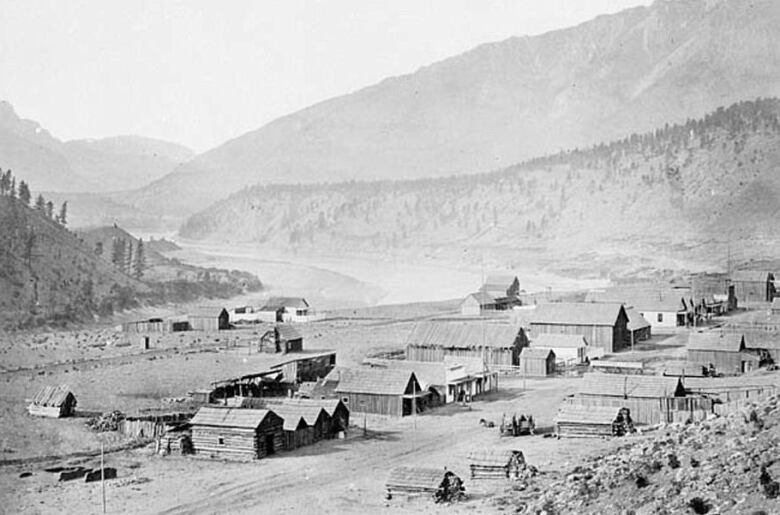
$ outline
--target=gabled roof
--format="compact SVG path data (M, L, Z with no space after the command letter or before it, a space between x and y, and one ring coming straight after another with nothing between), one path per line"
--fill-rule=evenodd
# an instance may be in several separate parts
M553 350L549 348L524 348L520 355L520 359L548 359L551 353L554 357L555 355Z
M335 392L340 393L357 393L383 395L402 395L406 393L407 386L413 377L417 383L417 388L421 388L413 372L407 370L389 369L354 368L340 368L333 371L341 373ZM327 377L331 378L333 372Z
M772 272L755 270L738 270L732 272L731 276L732 282L766 282L774 279Z
M623 307L620 303L550 303L538 305L531 317L530 324L588 325L601 326L614 326Z
M551 349L560 348L578 348L587 347L587 342L583 335L578 335L543 333L541 333L531 340L530 345L533 348L547 348Z
M427 362L404 360L378 359L367 359L363 361L374 370L400 370L414 373L420 384L421 389L426 390L431 387L441 387L447 385L447 369L443 362Z
M455 475L450 471L440 468L400 467L391 470L390 474L386 483L388 487L421 489L435 491L441 486L445 478L449 475Z
M706 332L702 333L690 333L686 350L729 352L736 353L744 349L744 338L743 334L718 332Z
M483 347L506 348L514 347L521 331L519 326L508 324L489 323L481 321L427 321L416 324L406 341L406 345L443 347L448 348L478 348Z
M291 407L298 406L312 409L312 414L314 409L322 409L328 416L332 416L341 404L346 410L346 407L341 400L336 398L326 399L290 399L286 398L284 399L266 398L268 405L272 406L275 404L283 404Z
M651 324L646 320L642 314L633 307L625 308L626 313L628 317L628 321L627 328L631 331L636 331L642 329L651 327Z
M477 301L480 306L491 305L496 303L496 299L488 293L484 291L480 291L471 294L465 298L467 299L472 298Z
M277 324L276 326L280 339L286 341L290 341L295 340L302 339L301 334L290 324Z
M294 309L308 308L309 306L306 300L301 297L270 297L266 302L263 308L260 309L263 311L275 311L287 307L296 308Z
M73 396L69 386L65 384L62 385L54 386L44 386L37 392L32 401L32 404L36 406L47 407L61 407L67 400L69 395Z
M555 423L574 423L611 425L616 419L621 408L616 407L598 406L588 406L566 403L564 403L559 410L555 418Z
M643 398L674 397L675 393L683 389L679 377L673 377L635 374L629 375L591 372L584 375L577 393L579 395L591 395L621 397L638 397Z
M590 291L586 296L586 302L605 302L620 303L635 308L639 311L679 312L685 310L684 298L691 296L690 291L672 288L667 285L644 284L624 285L601 290Z
M255 429L259 427L269 414L273 414L271 410L265 409L229 408L202 407L190 421L191 425L195 426L200 425L216 427L230 427L248 429Z
M196 306L187 309L187 315L192 317L201 318L217 318L221 316L223 311L226 313L227 312L223 307L217 306Z

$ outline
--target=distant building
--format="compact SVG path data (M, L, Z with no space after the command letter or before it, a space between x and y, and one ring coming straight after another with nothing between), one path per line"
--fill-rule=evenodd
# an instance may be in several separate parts
M780 297L777 297L772 300L771 309L771 314L774 315L780 315Z
M520 287L518 277L511 275L489 275L479 291L486 294L494 300L495 309L500 310L510 309L514 306L521 304L519 295L520 293Z
M530 340L530 348L549 349L553 351L557 360L569 364L580 364L586 362L588 344L585 338L581 335L543 333Z
M307 301L301 297L271 297L260 310L260 316L263 321L274 322L291 322L295 323L306 322L310 321L310 307Z
M200 306L191 308L187 311L187 320L191 330L204 331L215 331L229 329L229 316L227 310L221 307Z
M28 411L31 415L55 418L74 416L77 401L67 384L58 386L43 386L37 393L28 407Z
M260 309L256 308L257 307L246 305L248 306L243 306L235 307L228 311L230 324L250 324L262 322L262 315Z
M709 314L714 315L720 315L737 309L738 304L734 286L728 274L724 273L700 273L692 276L690 281L692 298L698 303L704 303Z
M417 323L406 340L406 358L413 361L443 361L446 356L482 359L488 366L514 366L519 365L520 350L527 345L528 341L523 330L517 325L501 323L491 323L479 321L438 321L434 320Z
M674 328L688 325L689 303L684 300L685 292L663 285L640 284L636 285L624 285L602 290L589 292L586 296L586 302L599 302L620 303L627 307L634 307L651 325L652 329Z
M730 375L744 373L759 368L761 359L758 352L747 350L743 334L719 332L706 332L704 333L690 333L687 347L687 357L689 362L712 369L717 373Z
M326 377L333 369L336 365L336 351L323 351L325 352L291 354L289 358L282 361L271 366L271 370L280 370L282 374L281 382L299 384L303 382L317 381L318 379Z
M555 374L556 366L556 355L554 351L548 348L526 348L522 350L520 357L520 368L522 375L530 377L547 377Z
M622 304L616 303L587 303L558 303L542 304L536 307L530 321L531 333L531 339L545 333L554 334L561 334L580 335L585 337L591 347L599 347L608 353L620 351L630 345L630 335L628 329L628 317Z
M461 314L468 316L478 316L486 312L496 311L498 309L496 301L490 294L480 291L468 295L461 304Z
M775 296L774 274L772 272L751 270L741 270L732 272L731 281L735 289L735 294L739 303L748 304L759 302L771 302Z
M266 332L260 339L260 350L281 353L299 352L303 351L303 337L294 327L289 324L277 324L274 328Z

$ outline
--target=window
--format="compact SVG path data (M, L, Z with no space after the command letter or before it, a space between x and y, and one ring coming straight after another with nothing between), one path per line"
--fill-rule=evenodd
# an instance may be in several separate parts
M657 321L659 322L663 322L663 313L658 313L657 316Z
M220 445L224 445L225 441L224 443L224 437L219 437L218 440L218 444Z

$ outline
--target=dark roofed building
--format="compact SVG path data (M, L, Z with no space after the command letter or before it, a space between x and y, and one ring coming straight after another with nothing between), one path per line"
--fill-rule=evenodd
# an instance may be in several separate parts
M630 335L627 328L628 317L622 304L616 303L552 303L538 305L531 317L530 323L532 338L544 333L581 335L585 337L591 347L601 347L606 353L615 352L623 349L630 344Z
M630 333L631 339L631 343L634 344L638 342L647 340L651 338L651 325L647 319L633 307L625 308L628 319L627 327Z
M717 373L724 374L740 374L758 368L761 362L759 353L746 350L745 339L742 334L713 331L702 333L690 333L687 347L687 357L689 362L706 367Z
M406 341L406 358L413 361L443 361L445 356L453 356L482 359L489 366L497 365L506 366L519 365L519 352L528 342L524 332L519 326L502 323L490 323L478 321L437 321L433 320L416 324Z

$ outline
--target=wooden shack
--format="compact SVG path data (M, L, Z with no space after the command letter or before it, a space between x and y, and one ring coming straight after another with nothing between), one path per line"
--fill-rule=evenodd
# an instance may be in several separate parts
M31 415L55 418L69 417L74 415L77 401L69 386L64 384L56 386L44 386L38 391L28 406L28 411Z
M556 355L554 351L548 348L526 348L522 350L520 357L520 371L524 376L533 377L547 377L555 374L556 366Z
M152 318L148 319L128 322L123 323L121 327L123 332L133 334L156 333L162 333L170 330L170 324L165 321L161 318Z
M424 409L430 395L427 391L422 390L421 386L414 373L409 371L401 370L362 368L354 368L350 369L337 367L329 374L328 379L336 374L338 384L334 390L340 396L351 412L368 413L398 417L411 415L415 410L420 411Z
M649 340L652 335L651 323L636 309L632 307L626 308L626 313L628 317L628 322L627 326L630 336L632 346L641 341Z
M264 409L202 407L191 420L192 442L195 453L221 458L236 459L258 459L274 453L284 448L284 439L283 420L271 410Z
M775 294L774 276L772 272L752 270L741 270L732 272L731 279L738 302L745 304L772 302L774 298Z
M261 320L269 322L305 322L309 321L310 312L309 314L310 307L305 298L299 297L271 297L259 311L259 315Z
M349 424L349 410L340 399L332 399L264 398L265 406L281 414L285 408L276 409L279 404L288 409L297 409L310 426L314 428L315 440L337 437L339 433L347 431Z
M569 364L580 364L586 362L588 345L585 338L581 335L543 333L530 340L530 347L540 349L549 349L553 351L557 360Z
M615 409L624 407L629 409L634 423L643 424L654 424L674 421L673 412L678 411L691 412L710 405L706 403L698 403L696 399L685 399L686 392L679 377L607 374L595 372L584 374L576 393L570 400L573 404L589 407L610 407Z
M486 312L496 311L497 307L496 300L491 295L486 292L480 291L468 295L461 304L461 314L467 316L478 316Z
M520 350L527 345L528 341L522 328L513 324L478 321L453 321L432 320L417 323L406 340L406 358L413 361L427 361L442 362L445 356L451 356L482 359L488 366L498 366L509 367L519 365Z
M229 329L229 315L226 309L220 307L200 306L191 308L187 314L187 319L191 330L200 331L214 331Z
M515 306L521 305L520 295L520 286L518 278L513 275L489 275L479 291L486 295L492 300L496 310L508 310Z
M504 450L486 449L469 453L468 458L471 479L511 478L515 479L519 478L526 468L526 464L523 453L518 450Z
M715 331L700 333L690 333L687 348L687 358L689 362L706 367L715 373L731 375L744 373L759 368L761 359L758 352L746 349L745 340L743 334Z
M300 384L302 382L311 382L327 376L333 369L336 365L336 351L325 351L325 352L290 354L288 358L269 367L273 370L280 370L282 374L282 381L286 383Z
M586 406L564 402L555 419L555 431L558 437L604 437L621 436L634 431L629 409L622 407L618 408L611 406Z
M465 490L461 479L451 471L444 469L413 467L397 467L391 471L386 483L387 498L391 500L394 494L419 495L426 495L432 497L436 502L457 500L461 498Z
M608 353L620 351L630 345L630 335L628 331L628 317L622 304L616 303L584 303L553 303L538 305L530 319L531 339L545 333L583 335L591 347L599 347Z
M274 328L266 332L260 339L260 351L267 351L286 354L286 353L299 352L303 352L303 337L298 330L289 324L277 324Z

